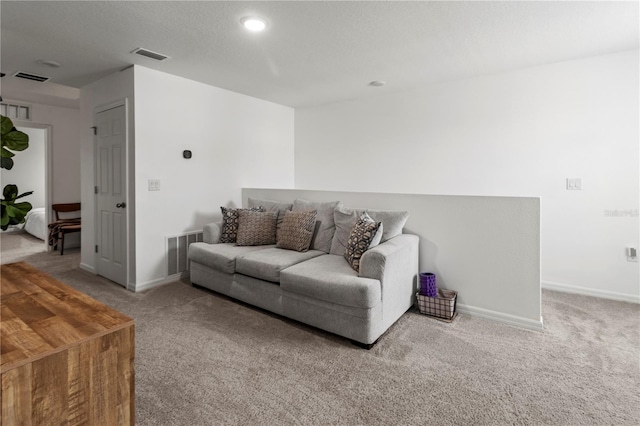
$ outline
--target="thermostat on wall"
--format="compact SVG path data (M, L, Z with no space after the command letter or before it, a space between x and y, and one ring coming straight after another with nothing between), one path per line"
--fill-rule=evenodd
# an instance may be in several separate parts
M192 152L189 150L184 150L183 153L183 157L186 159L190 159L192 156Z

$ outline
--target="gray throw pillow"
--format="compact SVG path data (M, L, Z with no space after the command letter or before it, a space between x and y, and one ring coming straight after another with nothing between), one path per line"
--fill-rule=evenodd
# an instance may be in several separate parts
M310 246L315 226L316 216L316 211L286 211L284 215L282 226L278 237L276 247L286 249L304 252L308 250Z
M338 201L330 202L312 202L299 199L294 200L292 211L308 211L313 210L317 211L316 222L316 227L311 244L311 249L319 250L328 253L330 252L332 240L335 232L334 209L342 204Z
M264 211L277 213L276 236L279 231L284 217L285 212L291 210L293 205L292 203L285 203L276 201L255 199L253 198L248 198L248 208L262 207Z
M357 272L359 272L360 260L363 254L370 248L371 244L375 237L381 223L373 221L366 213L363 213L357 220L355 225L352 230L348 239L344 257L352 268Z
M381 243L386 241L398 235L402 234L403 229L409 217L409 213L405 211L372 210L370 209L365 210L373 220L377 222L381 222L383 225L383 232L381 240Z
M247 246L268 245L276 243L276 225L277 213L273 212L259 212L253 211L241 210L237 213L239 215L236 246Z

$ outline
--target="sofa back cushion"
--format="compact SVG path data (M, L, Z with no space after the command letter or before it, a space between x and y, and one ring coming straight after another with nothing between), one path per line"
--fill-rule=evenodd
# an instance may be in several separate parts
M330 252L332 240L335 232L334 212L335 208L341 206L340 201L326 202L312 202L299 199L294 200L292 211L310 211L314 210L317 212L315 229L311 243L311 248L322 251L326 253Z

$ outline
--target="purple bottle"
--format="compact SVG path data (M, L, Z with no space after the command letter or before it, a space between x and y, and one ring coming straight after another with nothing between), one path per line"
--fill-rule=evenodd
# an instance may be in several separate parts
M429 297L437 297L436 275L432 273L419 273L420 283L420 294L425 295Z

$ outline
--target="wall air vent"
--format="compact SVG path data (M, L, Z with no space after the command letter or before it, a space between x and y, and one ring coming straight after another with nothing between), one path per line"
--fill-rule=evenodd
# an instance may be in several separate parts
M134 50L131 53L142 56L159 61L163 61L170 58L169 56L165 55L142 48L138 48Z
M189 264L188 253L189 245L195 242L203 242L203 231L193 231L184 234L168 236L166 238L167 270L168 276L180 275L185 274L189 271Z
M16 77L39 82L45 82L51 79L50 78L50 77L43 76L30 73L28 73L19 71L12 75Z

